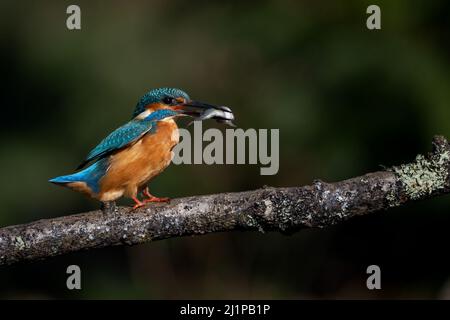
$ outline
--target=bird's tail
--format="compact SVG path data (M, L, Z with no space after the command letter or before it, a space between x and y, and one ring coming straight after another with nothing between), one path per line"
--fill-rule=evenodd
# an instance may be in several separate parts
M99 181L105 174L108 168L108 164L106 159L101 159L88 167L78 172L68 175L59 176L49 180L49 182L53 183L58 185L69 186L68 184L79 182L84 183L92 192L97 193L99 188Z
M60 176L50 179L49 182L56 184L64 184L74 182L84 182L85 179L84 179L83 175L79 174L82 172L78 172L73 174Z

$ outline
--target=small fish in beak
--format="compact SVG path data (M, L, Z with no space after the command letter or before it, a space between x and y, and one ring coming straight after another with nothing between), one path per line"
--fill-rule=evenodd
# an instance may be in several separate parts
M237 127L233 122L234 118L235 119L234 115L229 107L223 106L217 106L204 103L196 101L191 101L183 105L188 109L184 109L183 113L194 118L194 120L187 125L189 126L195 121L201 121L209 119L213 119L218 122L226 124L233 127Z
M220 107L223 109L218 109L212 108L204 110L200 115L188 124L188 126L192 124L194 120L195 121L201 121L213 118L215 121L226 124L233 127L237 127L236 126L233 122L234 118L235 120L233 113L232 113L230 108L223 106Z

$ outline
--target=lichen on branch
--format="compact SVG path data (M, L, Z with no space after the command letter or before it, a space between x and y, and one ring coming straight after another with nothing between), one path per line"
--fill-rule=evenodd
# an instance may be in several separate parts
M401 183L405 190L405 193L409 199L416 200L448 187L449 174L450 152L448 148L448 142L442 137L435 137L433 142L434 152L427 157L420 154L416 156L415 162L392 167L392 171L397 175L399 183Z

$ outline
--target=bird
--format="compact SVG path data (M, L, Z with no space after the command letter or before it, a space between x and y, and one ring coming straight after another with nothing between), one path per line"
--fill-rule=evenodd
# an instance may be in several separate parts
M182 116L192 116L204 113L206 110L215 109L219 110L223 107L192 100L186 92L176 88L157 88L149 91L139 99L133 112L131 120L112 132L90 151L75 173L56 177L49 180L53 184L64 186L98 200L104 205L111 203L124 196L130 198L134 201L133 210L141 207L150 202L165 202L171 200L166 197L156 197L150 193L148 183L168 167L174 155L172 150L179 141L179 131L175 120ZM143 200L138 199L139 193L144 196Z

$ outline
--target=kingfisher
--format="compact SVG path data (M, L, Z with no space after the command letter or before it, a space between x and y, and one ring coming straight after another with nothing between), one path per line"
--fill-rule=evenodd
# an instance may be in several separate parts
M114 202L123 196L130 198L134 201L134 210L150 202L165 202L170 200L166 197L157 197L151 194L147 184L169 166L174 154L172 150L179 141L179 132L175 119L182 116L193 116L212 109L221 110L223 107L192 100L184 91L174 88L159 88L148 92L140 98L134 110L131 120L111 133L90 151L75 173L50 179L49 182L75 190L100 201L105 205ZM139 193L144 196L142 202L138 197Z

